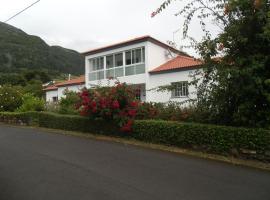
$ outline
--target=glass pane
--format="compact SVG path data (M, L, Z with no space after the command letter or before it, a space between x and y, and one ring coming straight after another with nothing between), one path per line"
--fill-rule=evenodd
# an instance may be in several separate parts
M133 66L129 66L131 67L126 67L125 70L125 75L127 76L136 74L135 73L135 67Z
M104 69L104 57L100 57L99 59L99 63L97 71L98 70Z
M101 80L104 79L104 71L101 71L97 72L97 80Z
M113 55L109 55L111 56L106 56L106 67L107 69L112 68L114 67L113 62Z
M127 51L125 54L126 58L126 65L130 65L131 63L131 51Z
M135 57L136 59L136 51L134 50L132 50L132 64L135 64L136 62Z
M120 77L124 76L124 69L122 68L115 68L115 77Z
M145 48L143 46L142 51L142 62L145 62Z
M114 69L109 69L111 70L106 70L106 77L107 79L112 78L114 78Z
M90 67L90 71L95 71L96 70L95 67L95 63L96 63L95 59L90 59L89 61Z
M115 54L115 67L118 67L123 66L123 53L118 53L120 54Z
M89 73L89 81L95 81L96 79L96 74L98 73L94 72L93 73Z
M137 65L136 68L136 74L141 74L145 73L145 64L140 64L142 65Z
M135 52L135 63L141 63L142 61L142 54L141 49L136 49Z

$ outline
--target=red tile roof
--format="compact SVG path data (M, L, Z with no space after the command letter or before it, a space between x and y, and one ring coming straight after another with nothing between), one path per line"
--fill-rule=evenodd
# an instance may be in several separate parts
M73 85L77 85L84 84L85 82L85 75L83 75L79 77L74 79L69 80L55 84L56 87L59 87Z
M54 85L51 85L43 89L45 91L51 91L59 89Z
M56 90L60 87L75 85L81 85L85 83L85 76L83 75L77 78L61 82L57 83L53 85L51 85L43 89L45 91L49 91Z
M85 52L81 53L85 56L94 54L118 48L129 45L136 44L141 42L150 41L155 44L160 46L164 48L170 49L173 52L177 54L186 55L188 55L187 54L176 49L154 38L148 35L144 36L135 38L129 40L114 44L110 45L95 49L90 50L90 51Z
M177 57L156 68L153 70L149 72L151 73L164 72L173 70L184 69L193 67L197 67L201 65L203 63L199 60L195 59L191 57L183 56L177 56Z

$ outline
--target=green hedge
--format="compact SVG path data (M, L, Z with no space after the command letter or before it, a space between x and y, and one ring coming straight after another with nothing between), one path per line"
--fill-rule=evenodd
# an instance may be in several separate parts
M119 130L115 125L110 122L106 122L101 120L91 120L87 118L75 115L64 115L52 113L44 112L23 112L25 113L0 112L0 122L3 122L13 124L17 124L37 126L47 128L66 130L72 131L76 131L92 133L99 134L118 134Z
M201 149L216 153L229 154L245 153L251 156L264 159L269 156L270 152L270 131L265 129L256 129L232 127L201 124L162 121L147 120L143 121L136 121L134 127L134 137L140 140L150 142L183 147L188 147Z
M211 125L188 123L184 123L165 121L143 120L134 121L133 129L133 133L127 134L121 134L118 127L109 122L100 120L91 120L87 118L78 116L54 114L55 113L37 112L28 112L26 113L0 113L0 122L13 123L31 125L36 125L42 127L65 130L85 132L99 134L119 135L131 137L144 141L174 146L191 148L210 152L229 155L232 154L259 159L270 160L270 131L265 129L255 129L230 127Z

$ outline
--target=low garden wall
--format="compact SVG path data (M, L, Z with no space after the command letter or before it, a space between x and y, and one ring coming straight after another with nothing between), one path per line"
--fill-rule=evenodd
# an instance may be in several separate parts
M238 157L242 157L270 161L270 131L265 129L238 128L234 127L189 123L183 123L167 121L147 120L135 120L132 133L121 133L118 127L109 122L101 120L91 120L87 118L79 116L54 114L55 113L37 112L27 112L25 113L0 113L0 122L13 124L37 126L41 127L74 131L78 131L88 133L110 135L114 135L130 137L143 141L154 143L176 146L225 155L232 155Z

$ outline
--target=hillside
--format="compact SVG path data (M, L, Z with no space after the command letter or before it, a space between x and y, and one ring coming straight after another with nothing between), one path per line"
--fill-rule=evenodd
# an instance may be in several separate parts
M78 52L57 46L50 46L45 43L42 39L36 36L29 35L21 30L7 24L0 22L0 72L5 73L13 72L21 68L36 70L40 69L57 71L61 73L82 74L84 73L84 59Z

